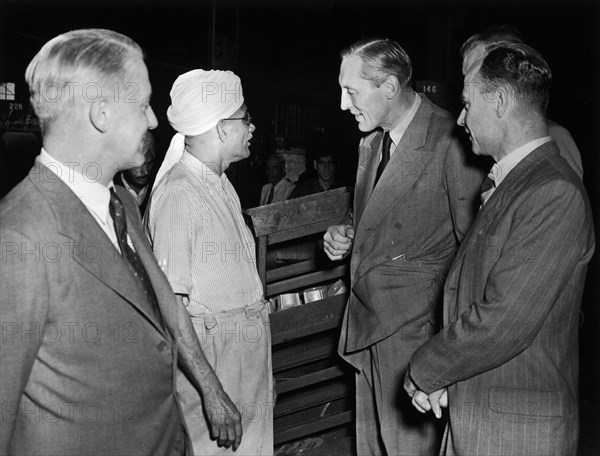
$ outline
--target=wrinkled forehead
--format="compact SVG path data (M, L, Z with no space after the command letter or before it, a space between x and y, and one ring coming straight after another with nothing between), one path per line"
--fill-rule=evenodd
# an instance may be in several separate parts
M340 67L340 72L338 82L341 87L346 87L355 84L361 80L364 81L368 81L362 77L362 69L363 63L361 59L357 56L351 55L343 58Z

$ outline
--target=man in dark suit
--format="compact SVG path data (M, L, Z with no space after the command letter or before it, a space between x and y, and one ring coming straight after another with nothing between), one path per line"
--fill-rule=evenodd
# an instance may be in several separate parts
M411 354L435 332L441 287L458 245L470 226L482 175L466 165L462 149L452 134L455 126L451 115L433 104L423 95L415 94L410 85L412 70L410 59L398 44L390 39L358 42L343 52L339 80L342 91L341 107L355 116L360 130L369 134L361 140L354 202L353 217L345 224L330 227L324 237L326 254L333 260L340 260L351 252L351 291L344 318L338 353L356 368L356 428L358 454L429 455L438 449L438 437L434 419L419 417L402 391L402 382Z
M440 417L442 406L449 406L450 418L446 433L444 453L466 455L576 455L579 429L578 406L578 337L579 313L587 266L594 249L594 236L589 201L580 179L559 153L557 145L549 136L545 115L551 82L551 72L546 62L535 50L523 44L499 44L466 73L462 98L465 105L458 122L470 136L474 154L491 156L495 161L482 197L483 206L460 248L449 272L444 291L444 329L413 354L404 386L419 411L433 410Z
M171 289L155 259L143 233L136 204L125 188L113 188L114 173L143 163L142 136L158 124L149 102L151 89L141 48L129 38L108 30L91 29L68 32L46 43L28 66L26 74L33 107L40 121L44 146L28 176L0 202L2 262L0 272L0 315L2 326L0 385L2 416L0 427L0 454L84 455L88 454L141 455L189 454L187 434L176 397L174 382L178 358L207 403L206 415L218 444L237 447L241 439L240 415L204 358L185 309L179 308ZM135 96L125 99L127 88L135 87Z

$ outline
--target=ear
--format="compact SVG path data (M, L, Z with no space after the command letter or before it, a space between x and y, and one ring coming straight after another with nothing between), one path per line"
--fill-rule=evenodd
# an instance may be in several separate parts
M104 133L108 130L110 122L111 110L110 106L105 98L101 98L100 100L92 103L88 103L89 107L88 112L90 120L95 129L102 133Z
M313 165L315 170L317 170L317 160L313 160Z
M387 99L393 99L401 90L401 86L396 76L390 75L386 79L383 83Z
M494 100L495 104L494 109L498 118L502 118L506 113L508 108L511 101L509 92L504 86L498 86L495 91L495 96Z
M225 143L228 139L229 133L229 131L225 123L221 120L220 119L216 126L218 136L221 142Z

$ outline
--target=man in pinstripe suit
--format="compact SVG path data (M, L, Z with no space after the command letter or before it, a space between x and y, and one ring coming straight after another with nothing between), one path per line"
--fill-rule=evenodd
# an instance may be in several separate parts
M443 448L446 454L475 455L572 455L576 453L578 438L578 319L587 266L594 249L592 218L588 198L579 178L559 153L556 143L549 138L545 114L551 82L551 72L546 62L535 50L523 44L498 44L467 72L462 96L464 107L458 122L470 136L474 153L491 156L496 162L488 177L489 188L482 194L483 206L459 250L449 272L444 291L444 328L413 354L404 387L421 413L431 410L439 417L443 406L449 406L450 417Z

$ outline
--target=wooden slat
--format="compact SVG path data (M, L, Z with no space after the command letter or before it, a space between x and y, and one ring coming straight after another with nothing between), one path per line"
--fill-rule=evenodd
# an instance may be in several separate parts
M311 362L327 358L335 354L335 350L327 346L319 347L314 349L298 353L295 357L291 358L287 357L288 358L279 360L275 354L273 356L273 371L277 372L293 368Z
M329 384L305 391L300 395L296 394L289 398L284 397L278 400L273 411L275 417L286 415L334 401L346 397L350 394L350 387L346 384L339 381Z
M266 287L266 297L272 297L292 290L311 287L316 284L341 278L347 274L348 268L348 264L344 264L337 267L325 270L314 272L272 283L268 283Z
M303 197L249 209L244 212L251 217L255 233L257 237L295 228L302 225L310 225L324 220L337 219L342 220L351 204L351 191L347 188L340 188Z
M317 260L312 259L280 267L267 271L266 275L266 279L267 283L271 283L280 280L295 276L308 272L314 271L317 267Z
M354 454L353 449L353 442L351 436L346 437L329 441L322 446L311 450L303 451L301 456L346 456Z
M335 366L296 378L277 382L277 393L282 394L297 389L342 376L346 374L345 370L338 366Z
M293 239L301 238L318 233L324 233L329 226L338 224L341 219L339 215L336 215L335 217L322 220L316 220L309 224L296 226L289 229L278 231L267 235L269 245Z
M276 445L299 438L327 429L347 423L352 422L353 412L351 411L348 411L326 417L325 417L290 428L275 432L274 439L275 446Z
M305 304L281 311L276 312L270 315L270 325L272 337L272 345L276 345L288 341L309 335L340 327L342 322L343 314L347 299L347 294L333 296L326 299Z

